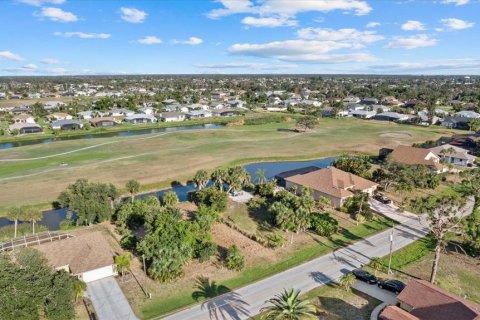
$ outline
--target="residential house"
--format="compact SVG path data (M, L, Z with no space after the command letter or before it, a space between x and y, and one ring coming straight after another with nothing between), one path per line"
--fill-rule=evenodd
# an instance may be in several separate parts
M125 121L133 124L137 124L154 123L158 121L156 117L152 115L142 114L134 114L124 118Z
M445 117L445 119L442 123L442 125L449 128L468 129L469 129L469 122L473 119L475 119L480 118L480 114L477 113L472 111L461 111L449 116Z
M185 114L180 112L163 112L160 117L161 121L167 122L171 122L184 121L185 119Z
M49 265L56 270L64 270L70 273L86 283L116 275L116 270L114 260L114 253L107 240L100 231L96 231L76 236L39 245L35 247L47 260Z
M212 116L217 116L228 117L235 116L239 115L239 112L234 110L226 109L222 109L220 110L216 110L212 111Z
M123 108L119 108L117 109L113 109L108 112L108 115L115 117L123 116L127 117L131 116L135 114L135 112L131 110Z
M74 130L83 128L83 124L81 121L77 120L58 120L51 123L51 128L54 130Z
M13 121L16 123L26 123L35 124L35 118L32 116L34 115L26 114L21 114L13 116Z
M23 134L39 133L43 132L43 130L40 125L33 123L14 123L8 127L8 131L12 134L16 131L20 132L18 133Z
M360 110L357 110L353 111L349 111L348 115L357 118L365 119L369 119L375 116L376 114L376 112L374 111Z
M93 118L90 120L90 124L94 127L109 127L118 124L117 120L113 117L95 117L97 118Z
M22 114L30 112L30 110L29 106L28 106L22 105L24 106L19 106L14 108L10 110L10 113L14 115L18 114Z
M366 105L370 105L379 104L378 99L374 98L370 98L366 97L364 98L359 102L362 104Z
M244 108L244 106L245 102L241 100L231 100L226 103L231 107L242 108Z
M195 110L188 112L186 115L187 119L194 119L203 118L212 117L212 113L208 111L202 110Z
M66 113L58 112L48 115L50 116L47 117L51 120L49 121L62 120L72 120L73 118L72 116Z
M377 184L373 182L353 174L332 167L322 169L302 174L299 174L284 178L286 188L297 187L297 189L300 193L303 187L307 187L311 189L313 193L313 197L317 200L323 197L330 199L333 206L337 208L341 207L346 199L352 196L356 193L363 192L372 195L377 188Z
M384 121L401 122L406 121L410 118L407 115L394 112L384 112L382 113L376 114L372 119Z
M360 102L362 100L358 97L354 96L349 96L343 99L343 101L344 103L349 104L355 104Z
M382 310L379 316L380 320L480 320L480 305L471 301L462 298L424 280L411 280L399 295L397 296L398 306L389 306Z
M455 165L466 166L471 165L475 162L476 158L475 156L468 154L468 150L455 146L448 144L447 144L428 149L442 160Z
M446 171L448 167L446 167L440 163L440 157L433 152L427 149L411 147L409 146L399 145L390 153L389 158L391 161L403 164L410 165L424 165L429 167L432 171L440 173Z
M105 114L99 111L95 110L93 111L85 111L77 113L77 116L82 119L89 120L95 117L101 117Z
M362 105L357 103L347 104L347 109L350 111L355 111L364 110L366 109L365 105Z
M142 114L153 115L155 113L155 109L151 107L143 107L138 110L138 112Z

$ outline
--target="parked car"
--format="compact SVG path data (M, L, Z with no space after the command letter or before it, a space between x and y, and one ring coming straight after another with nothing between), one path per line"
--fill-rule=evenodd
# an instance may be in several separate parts
M373 284L377 283L378 279L373 275L366 271L361 269L356 269L352 271L353 274L358 280L363 281L369 284Z
M391 202L392 201L385 196L379 193L374 196L374 199L384 204L390 204Z
M382 280L378 281L378 287L395 293L395 294L399 294L405 287L406 285L402 282L398 280Z

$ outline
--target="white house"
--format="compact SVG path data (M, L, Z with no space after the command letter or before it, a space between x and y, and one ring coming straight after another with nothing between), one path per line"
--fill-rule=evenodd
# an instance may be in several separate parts
M58 112L57 112L49 115L48 118L52 121L57 120L72 120L73 118L72 116L66 113Z
M467 166L473 164L477 158L475 156L468 154L468 150L462 148L447 144L428 149L436 155L441 159L451 164L463 166Z
M160 117L161 120L165 122L171 122L184 121L185 119L185 114L180 112L163 112Z
M36 124L35 119L32 115L28 114L21 114L13 116L13 119L15 123L25 123Z

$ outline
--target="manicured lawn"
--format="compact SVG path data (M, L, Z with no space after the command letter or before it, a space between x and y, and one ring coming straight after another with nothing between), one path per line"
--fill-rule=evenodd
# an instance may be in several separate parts
M325 239L317 244L302 248L287 256L283 256L278 264L270 265L272 264L259 263L246 269L240 273L229 279L225 280L218 284L226 286L232 290L283 271L325 254L336 248L347 245L391 227L392 221L383 217L379 217L378 219L352 228L344 233L333 236L331 240ZM188 288L174 296L158 298L147 302L140 307L140 314L142 318L147 319L160 316L181 308L185 307L195 302L191 296L192 288Z
M355 151L376 154L379 148L391 146L401 143L410 144L414 142L435 139L443 135L449 135L453 131L441 128L428 128L354 119L326 119L322 119L317 128L306 133L297 133L285 129L296 127L294 121L288 122L228 127L212 130L187 131L154 135L61 141L49 144L28 146L6 150L0 150L0 159L19 159L45 157L49 158L11 162L2 162L0 166L0 185L3 191L0 195L0 206L5 207L14 205L44 203L54 200L65 187L79 178L86 178L93 181L110 182L121 188L130 179L135 179L141 182L144 190L157 188L170 181L186 181L199 169L209 170L232 163L242 163L258 160L313 159L342 153ZM58 154L78 150L68 154ZM27 190L29 197L23 196Z

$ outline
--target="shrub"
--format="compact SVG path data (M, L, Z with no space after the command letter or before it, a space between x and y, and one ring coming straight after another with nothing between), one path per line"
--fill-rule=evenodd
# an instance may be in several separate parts
M134 250L136 247L138 241L135 235L130 231L129 231L121 238L120 243L121 247L128 250Z
M329 237L333 234L337 232L338 228L338 221L334 218L329 215L329 213L313 213L311 216L311 229L316 233L321 236Z
M276 232L274 232L267 235L268 245L273 248L277 248L282 247L285 245L286 241L286 239L280 234Z
M198 243L197 243L195 248L194 257L198 259L200 262L204 262L209 260L211 256L215 255L217 251L217 246L214 242L210 241L202 241Z
M244 257L239 250L236 245L233 245L228 248L226 260L226 264L227 268L232 270L239 271L243 269L245 265L245 259Z
M223 212L227 209L228 197L227 193L223 191L217 189L213 187L209 187L196 191L190 192L188 195L188 199L198 205L202 204L216 209L219 212Z
M274 181L270 181L270 182L259 184L256 186L256 190L257 192L260 196L269 198L273 197L276 185L276 182Z
M162 203L166 206L173 206L178 203L179 200L177 195L176 193L172 191L169 191L165 193L162 198Z

